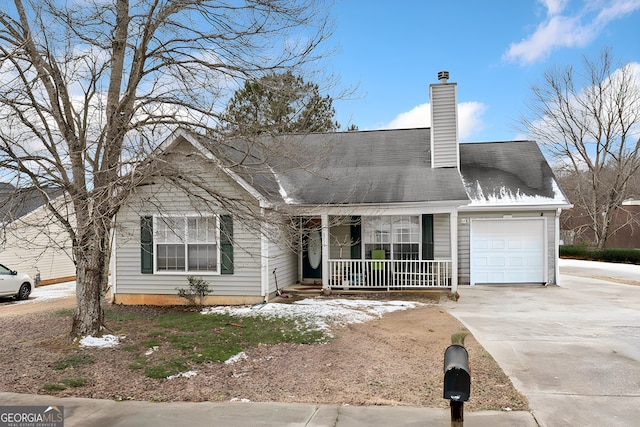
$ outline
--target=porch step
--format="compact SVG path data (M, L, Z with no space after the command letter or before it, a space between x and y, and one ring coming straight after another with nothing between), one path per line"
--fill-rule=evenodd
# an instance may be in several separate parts
M318 296L322 294L322 285L304 284L297 284L293 285L289 285L282 289L283 293L293 296L305 297Z

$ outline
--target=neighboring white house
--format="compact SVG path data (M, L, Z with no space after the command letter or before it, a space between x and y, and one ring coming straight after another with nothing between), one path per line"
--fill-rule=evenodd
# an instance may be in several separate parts
M49 284L75 280L76 271L72 256L71 241L68 234L58 223L53 221L44 206L42 192L32 189L16 189L9 183L0 183L0 263L14 270L28 274L36 280L37 284ZM52 198L58 197L59 191L52 190L47 192L48 196Z
M248 224L221 198L213 212L202 209L183 191L159 176L137 189L117 216L112 273L114 302L126 303L180 303L176 289L185 286L190 275L207 279L213 292L208 302L224 304L252 303L270 299L278 287L302 282L328 289L362 289L393 290L445 288L456 291L459 285L493 284L556 283L560 210L571 207L535 141L523 141L458 144L457 130L457 86L443 73L438 84L431 84L432 128L275 136L277 143L303 147L307 157L316 159L299 168L284 160L265 161L258 169L232 167L220 160L204 137L179 130L160 147L175 162L195 161L198 157L218 161L218 168L192 162L191 172L229 199L245 201L243 209L281 212L296 217L301 231L298 249L272 231L272 223Z

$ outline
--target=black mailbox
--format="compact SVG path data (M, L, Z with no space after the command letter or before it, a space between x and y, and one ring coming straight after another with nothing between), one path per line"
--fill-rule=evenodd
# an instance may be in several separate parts
M470 382L471 384L468 353L465 347L455 344L447 348L444 355L444 394L442 398L449 399L453 402L461 402L468 401L470 396Z

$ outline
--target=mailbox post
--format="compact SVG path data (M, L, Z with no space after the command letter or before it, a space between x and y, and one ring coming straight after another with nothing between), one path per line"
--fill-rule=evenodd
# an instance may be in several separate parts
M444 360L444 387L443 398L450 400L451 416L452 426L457 425L462 425L464 420L463 409L464 402L469 400L470 394L470 372L468 354L466 348L460 345L454 344L445 349Z

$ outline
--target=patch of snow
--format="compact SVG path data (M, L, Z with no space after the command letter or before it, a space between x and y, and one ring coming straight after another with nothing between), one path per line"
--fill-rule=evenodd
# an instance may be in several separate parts
M205 308L201 313L205 314L216 313L227 314L242 317L255 317L260 316L270 318L279 317L299 320L305 327L326 330L333 326L344 326L348 324L366 322L381 317L386 313L414 308L425 304L409 301L388 301L366 300L334 299L321 297L303 299L291 304L268 303L260 310L253 310L247 306L222 306Z
M252 402L248 399L244 398L233 398L229 401L232 402L240 402L247 403Z
M159 346L154 346L150 348L145 352L146 357L147 356L149 356L159 349Z
M171 380L183 377L185 378L189 378L193 377L197 375L197 371L186 371L188 372L184 372L173 375L166 377L167 380Z
M119 344L121 339L125 339L125 336L118 337L113 335L105 335L101 337L86 336L80 339L80 347L89 347L110 348L115 346Z
M17 301L16 304L21 304L39 302L43 302L51 300L73 296L76 294L76 281L67 282L51 285L38 286L34 288L28 300Z
M492 193L485 194L484 190L479 181L472 183L467 183L463 178L463 182L470 200L469 206L507 205L541 205L566 204L568 203L556 181L552 180L553 197L548 197L537 195L527 195L522 193L520 189L516 189L514 194L512 189L502 186L498 188L494 188Z
M227 364L231 364L244 360L248 359L248 357L246 353L245 352L241 352L237 354L228 359L223 363Z
M296 200L289 196L286 190L283 185L279 175L275 172L271 166L267 165L274 177L278 186L280 195L285 202L286 203L291 205L296 204L297 204Z
M638 281L640 276L640 265L619 263L615 263L596 261L579 260L573 259L559 258L559 267L566 267L579 268L586 272L593 272L602 276L608 276L622 279Z

